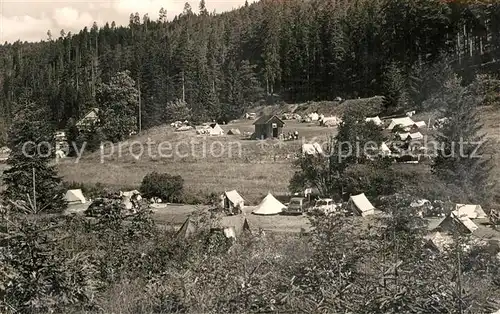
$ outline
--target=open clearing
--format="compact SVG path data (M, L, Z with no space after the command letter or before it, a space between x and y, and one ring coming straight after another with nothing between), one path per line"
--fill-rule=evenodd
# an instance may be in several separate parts
M170 126L162 126L148 130L126 142L115 145L106 145L101 156L101 152L86 154L77 164L75 159L70 158L60 161L58 168L65 181L83 183L101 183L107 186L119 188L137 188L146 174L153 171L164 172L174 175L180 175L184 178L186 191L191 194L200 196L232 189L237 189L250 205L256 204L269 192L280 194L288 191L289 181L294 172L292 161L294 155L298 153L303 142L317 141L323 143L331 136L336 134L336 128L319 127L316 123L302 123L286 120L283 133L299 131L299 141L285 141L271 140L263 141L249 140L244 136L217 136L211 137L196 135L195 131L175 132ZM488 133L488 137L494 140L500 140L500 131L496 123L500 118L499 109L487 107L481 109L481 119L484 124L484 131ZM237 127L242 133L254 131L253 120L240 120L221 127L226 131ZM164 158L159 157L160 143L167 143L167 151L163 150ZM423 119L427 121L429 116L416 116L414 120ZM500 166L500 159L496 153L495 160ZM496 166L494 176L498 179L498 170ZM140 155L142 146L133 142L142 143L144 152ZM140 156L136 159L133 155Z
M150 129L122 144L121 155L116 144L113 153L110 145L106 146L103 152L104 159L101 163L101 152L86 154L79 161L69 158L59 162L58 169L65 181L89 184L98 183L121 189L137 188L146 174L153 171L164 172L176 175L180 175L185 179L185 190L193 195L207 195L213 192L219 193L225 190L237 189L249 205L256 205L269 192L280 194L288 191L288 183L294 172L292 163L293 155L299 152L302 143L312 141L325 142L328 137L336 134L336 128L321 127L314 123L300 123L296 121L285 121L284 134L298 130L300 139L296 141L287 141L283 142L275 140L263 141L247 140L244 135L234 136L208 137L196 135L194 131L175 132L169 125ZM276 231L298 232L303 228L307 229L308 223L307 218L300 216L276 216L264 217L251 215L252 206L245 210L247 219L252 227ZM188 215L200 207L184 205L186 206L170 206L157 211L154 216L159 223L178 226L184 222ZM500 132L497 122L500 118L499 109L488 107L481 109L481 120L489 138L496 141L500 140ZM175 148L178 144L178 154L164 159L148 155L147 151L137 159L132 155L140 152L139 145L131 145L133 141L145 144L149 141L153 156L161 142L168 142ZM253 120L240 120L221 127L226 131L237 127L242 133L253 132ZM495 159L497 166L494 170L494 178L499 178L500 160L497 152ZM490 226L480 225L485 237L490 237ZM216 147L214 155L210 154L210 145ZM417 117L413 120L423 119L427 122L428 116ZM228 156L229 147L233 147L232 156ZM221 154L221 146L225 149L225 154ZM1 168L5 169L6 165L2 163ZM229 217L228 220L240 218Z
M154 171L168 173L174 175L181 175L185 181L185 190L194 195L207 195L213 192L235 189L251 204L256 204L269 192L282 193L287 191L289 181L294 172L292 162L293 156L299 152L303 140L323 142L330 136L336 134L336 128L321 127L316 124L302 123L295 121L285 121L284 134L298 130L300 139L296 141L280 141L276 140L260 141L245 139L245 135L237 136L217 136L211 137L196 135L195 131L176 132L169 126L155 128L116 146L104 145L101 163L101 152L96 152L85 156L77 162L72 158L65 159L58 164L58 168L65 181L84 183L101 183L105 185L120 188L137 188L146 174ZM236 127L242 132L253 132L253 120L241 120L221 127L226 131ZM161 142L164 147L172 147L162 151L165 157L161 158L158 150ZM138 158L141 151L141 146L133 142L144 144L144 153ZM148 153L148 142L151 153Z

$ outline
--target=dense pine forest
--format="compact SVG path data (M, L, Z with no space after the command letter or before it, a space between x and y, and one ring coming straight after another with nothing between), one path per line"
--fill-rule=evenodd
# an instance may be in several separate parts
M183 98L199 120L237 117L247 107L257 102L328 100L336 97L349 98L391 94L406 95L405 105L416 107L437 78L432 72L436 65L445 62L467 80L479 71L491 72L497 69L500 52L500 4L434 0L267 0L245 5L239 9L221 14L207 12L205 1L201 0L197 9L186 4L183 13L168 22L166 10L161 9L158 21L151 20L147 15L131 14L128 27L118 27L112 22L83 29L77 35L61 31L58 37L47 32L47 40L37 43L16 42L0 45L0 127L2 133L11 122L20 98L28 96L40 106L50 109L50 122L57 128L65 128L70 118L79 119L91 108L96 106L96 89L100 83L109 81L117 72L128 70L141 96L143 129L169 121L166 104Z

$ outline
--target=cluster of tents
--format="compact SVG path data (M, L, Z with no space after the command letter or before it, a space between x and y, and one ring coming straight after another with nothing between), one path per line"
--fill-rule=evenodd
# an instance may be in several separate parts
M282 203L270 193L268 193L257 206L253 209L252 214L265 216L282 214L286 210L287 206ZM355 214L363 217L371 215L375 213L375 208L363 193L358 195L351 195L348 202L348 210ZM220 204L222 208L229 210L233 213L239 212L243 210L245 201L241 195L235 190L224 192L221 196L221 200Z
M475 221L487 219L488 217L480 205L464 204L456 204L455 209L439 222L439 224L432 230L433 232L425 236L426 241L429 248L436 251L441 251L453 244L454 240L453 234L457 232L460 234L472 234L479 229L479 228ZM497 243L479 238L474 238L465 245L465 249L469 250L476 245L482 245L495 252L500 259L499 247Z
M224 131L218 123L213 123L209 124L205 124L200 126L196 126L196 134L201 135L220 136L224 135Z
M92 203L92 200L85 197L81 189L71 189L66 192L65 196L65 200L66 200L70 208L70 212L74 212L76 207L77 213L80 204L81 205ZM137 208L138 208L139 204L138 204L142 199L140 192L136 190L131 190L133 191L120 192L119 196L126 210L132 211ZM81 208L81 210L85 210L85 208Z

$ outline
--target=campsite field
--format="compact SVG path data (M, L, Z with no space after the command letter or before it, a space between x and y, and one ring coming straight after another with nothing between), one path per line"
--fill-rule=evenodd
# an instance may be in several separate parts
M65 159L58 164L58 168L65 181L84 183L98 183L117 188L137 188L146 174L153 171L164 172L174 175L180 175L185 179L185 190L193 195L205 195L230 189L237 189L250 204L256 204L267 192L282 193L287 191L289 181L294 171L292 163L293 156L299 152L303 141L325 141L330 136L336 134L336 128L321 127L316 124L302 123L294 121L286 121L284 133L299 131L299 141L280 141L276 140L260 141L246 139L244 133L253 131L253 120L241 120L221 127L226 131L236 128L241 131L242 135L229 135L209 137L198 135L194 131L176 132L168 126L154 128L128 141L114 146L104 145L103 152L96 152L82 157L78 162L72 158ZM163 152L166 157L161 158L157 148L168 146L172 148ZM143 146L143 153L138 159L141 149L140 142ZM148 142L152 153L148 152Z
M235 227L237 230L242 228L244 220L246 218L251 229L256 231L260 229L266 232L277 233L297 233L310 231L310 222L307 216L301 215L295 216L283 215L263 216L253 215L252 212L256 206L246 206L242 214L234 216L225 216L220 219L220 227ZM152 207L154 221L162 228L169 230L178 230L189 216L194 212L208 210L208 206L199 205L201 206L178 204L154 204ZM474 221L478 227L474 234L479 239L500 241L500 232L494 230L487 219L481 219ZM377 224L376 216L358 217L362 224L369 228ZM425 218L428 222L428 231L434 230L444 218ZM82 213L89 204L83 205L72 205L68 208L67 213Z
M316 123L300 123L296 121L286 121L284 133L299 131L299 141L282 141L272 140L264 141L248 140L245 134L253 132L253 120L239 120L222 127L226 132L231 129L239 129L243 135L230 135L211 137L196 135L195 131L175 132L170 126L163 126L150 129L127 141L113 146L105 145L103 153L97 152L85 155L79 161L69 158L60 162L58 168L65 181L83 183L101 183L107 186L119 188L137 188L145 174L154 171L163 172L182 176L185 181L185 188L188 193L199 196L230 189L237 189L250 204L255 204L269 192L281 194L287 191L288 183L294 172L292 161L294 154L298 153L303 142L317 141L324 142L330 136L336 134L336 128L319 127ZM500 140L500 131L497 125L500 113L496 108L487 107L481 109L481 120L484 125L484 130L492 140ZM158 150L162 142L172 147L166 157L159 157ZM500 161L499 154L494 155L497 166L494 170L494 178L500 178ZM414 120L434 118L432 114L414 116ZM141 146L136 143L142 143L144 152L138 159L132 155L140 156ZM147 142L152 153L148 153Z

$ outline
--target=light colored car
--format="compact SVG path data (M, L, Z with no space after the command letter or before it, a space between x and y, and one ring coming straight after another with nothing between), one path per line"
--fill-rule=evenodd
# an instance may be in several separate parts
M317 200L313 208L312 207L312 211L320 213L325 215L329 215L337 210L337 206L332 199L328 198L324 198L326 199L321 199Z

